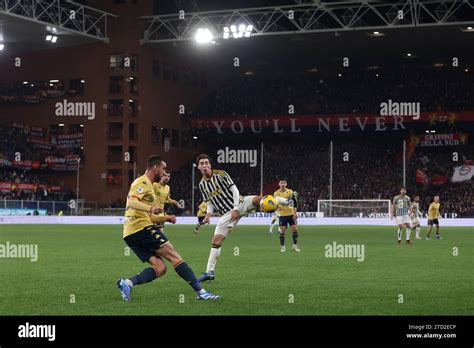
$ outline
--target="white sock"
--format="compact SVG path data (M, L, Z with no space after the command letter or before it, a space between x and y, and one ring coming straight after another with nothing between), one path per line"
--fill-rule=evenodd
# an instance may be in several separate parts
M218 258L220 254L221 249L220 247L218 248L211 248L211 249L208 261L207 268L206 272L208 273L209 272L214 271L217 261Z
M131 280L129 279L125 279L125 281L129 286L133 287L133 284Z
M398 228L398 240L401 240L402 238L402 229L400 228Z
M411 233L411 229L410 228L406 228L406 240L410 240Z
M420 232L421 228L420 227L416 227L416 237L420 237Z

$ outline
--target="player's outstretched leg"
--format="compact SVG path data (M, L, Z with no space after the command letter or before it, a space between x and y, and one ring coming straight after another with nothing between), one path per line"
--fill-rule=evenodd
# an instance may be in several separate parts
M279 228L279 232L280 250L282 252L286 252L285 239L286 227L280 226Z
M398 225L398 229L397 233L398 239L398 243L402 243L401 242L403 231L403 227L402 225Z
M418 239L421 239L420 232L421 230L420 225L417 225L416 228L416 237L414 238Z
M136 275L129 278L120 278L116 283L121 293L123 300L130 301L132 288L137 285L144 284L152 281L159 277L163 276L167 272L167 267L163 261L159 257L152 256L148 261L151 267L146 268L141 272Z
M429 225L428 231L427 233L427 237L426 235L425 239L428 240L430 239L430 235L432 230L432 225Z
M292 231L292 235L293 243L292 249L296 251L296 252L300 252L301 251L298 246L297 242L298 238L299 234L298 236L298 231Z
M169 261L173 266L176 273L191 286L196 293L198 300L217 300L221 298L219 295L216 295L203 289L196 278L195 274L186 262L182 258L170 243L165 243L160 249L156 251L156 254L163 257Z
M215 279L215 272L214 272L217 262L219 256L221 252L221 246L225 238L224 236L219 234L220 235L214 235L212 242L211 249L209 256L206 271L198 278L198 282L211 281Z
M411 229L409 225L405 225L406 237L406 243L408 244L412 244L412 242L410 238L411 236Z
M194 233L197 234L199 233L199 228L200 230L201 224L199 223L197 223L195 227Z

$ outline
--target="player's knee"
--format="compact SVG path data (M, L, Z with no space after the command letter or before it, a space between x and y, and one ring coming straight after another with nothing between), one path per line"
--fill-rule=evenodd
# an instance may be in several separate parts
M163 262L153 265L153 267L157 275L157 277L160 277L164 275L167 271L167 267L165 263Z
M213 247L216 246L217 248L220 247L225 237L222 235L215 235L212 240L212 242L211 242Z

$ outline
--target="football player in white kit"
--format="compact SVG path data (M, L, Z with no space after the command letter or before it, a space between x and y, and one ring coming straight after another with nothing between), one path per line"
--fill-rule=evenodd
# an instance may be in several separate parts
M411 229L416 231L415 238L417 239L421 239L420 234L421 227L419 219L421 216L421 212L419 206L420 199L419 196L415 196L412 204L411 207L412 214L411 215Z

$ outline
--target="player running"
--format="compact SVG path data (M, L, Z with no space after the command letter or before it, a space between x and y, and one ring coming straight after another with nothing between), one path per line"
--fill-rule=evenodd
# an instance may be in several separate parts
M142 262L148 262L151 266L131 278L120 278L116 283L124 300L131 301L131 292L134 286L150 282L166 273L167 267L162 258L168 260L173 266L176 273L190 285L197 294L197 300L217 300L221 297L208 292L201 287L192 270L182 258L156 224L167 222L176 223L176 218L172 215L156 215L163 211L156 203L155 192L153 188L153 182L158 181L165 172L167 164L158 156L152 156L148 158L146 172L132 183L127 199L123 232L124 241L134 252Z
M271 223L269 229L269 234L273 235L273 230L274 226L278 224L279 218L279 214L277 209L272 215Z
M198 234L199 232L200 227L204 224L203 221L205 217L207 209L207 205L205 201L202 201L198 207L197 218L198 216L198 222L193 233Z
M200 154L196 160L196 164L202 176L199 186L203 199L207 204L207 211L202 223L208 223L213 213L219 213L221 216L217 223L212 241L211 249L206 270L198 280L201 282L215 279L215 267L221 251L221 245L230 232L237 224L242 216L245 216L254 211L258 208L262 197L261 195L240 196L239 191L227 172L212 168L211 158L206 154ZM288 204L288 201L280 199L280 204Z
M420 234L421 227L419 219L421 216L421 212L419 206L420 199L419 196L414 196L414 201L411 205L411 209L412 213L411 218L411 227L412 231L415 230L416 232L415 238L417 239L421 239Z
M439 218L441 218L441 216L439 212L440 206L439 200L439 196L435 196L433 201L430 205L428 211L428 223L429 227L427 235L425 239L429 240L433 225L436 225L436 239L442 240L440 239L442 239L439 233Z
M285 235L287 226L291 226L293 243L292 249L297 252L301 251L297 244L298 237L297 222L297 212L296 208L297 202L297 193L287 187L287 183L286 180L280 180L279 185L280 189L274 192L273 196L276 198L279 197L286 199L289 203L289 205L283 206L279 206L278 211L279 215L280 252L286 252L285 241Z
M407 244L412 244L410 237L411 232L410 227L410 216L412 212L411 209L411 202L410 198L406 194L406 188L402 187L400 191L400 195L395 196L393 200L391 218L395 217L398 227L398 243L401 243L403 229L405 229L406 235L406 240Z

